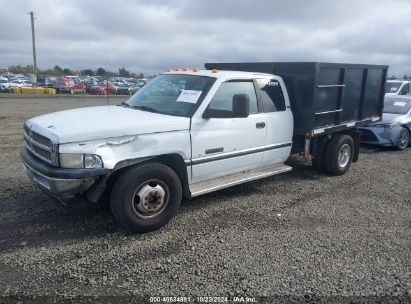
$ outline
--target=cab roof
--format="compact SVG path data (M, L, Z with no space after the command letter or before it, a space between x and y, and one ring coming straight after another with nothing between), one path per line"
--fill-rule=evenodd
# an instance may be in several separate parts
M411 80L397 79L389 79L391 80L387 80L387 82L403 82L401 83L407 82L411 82Z
M248 72L240 71L216 70L218 71L212 70L199 70L194 72L193 70L185 71L179 70L181 71L173 71L161 73L165 75L169 74L190 75L204 76L211 77L219 79L220 78L226 79L227 78L248 78L271 77L274 75L265 73Z

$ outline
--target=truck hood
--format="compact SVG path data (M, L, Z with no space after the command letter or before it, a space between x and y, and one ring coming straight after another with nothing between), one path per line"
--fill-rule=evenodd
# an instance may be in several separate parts
M381 121L376 124L386 124L391 123L400 122L404 119L406 115L404 114L399 114L387 113L383 113Z
M36 117L27 121L27 126L46 136L50 135L57 139L58 143L65 143L99 139L161 132L188 130L190 123L190 119L185 117L179 117L155 113L117 106L100 106L96 107L89 107L56 112Z

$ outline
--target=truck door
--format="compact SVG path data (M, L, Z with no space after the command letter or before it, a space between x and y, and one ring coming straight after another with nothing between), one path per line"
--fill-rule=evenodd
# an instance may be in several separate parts
M287 93L283 84L279 79L256 79L256 83L258 98L260 102L262 110L265 116L267 132L266 141L266 150L262 161L262 165L266 166L283 163L288 157L291 151L293 132L293 118Z
M233 112L232 101L235 94L248 94L250 102L250 115L246 118L203 118L201 113L196 113L193 118L191 130L192 150L192 181L193 183L218 177L259 167L263 157L266 138L266 121L263 113L259 113L255 89L253 80L233 80L222 83L212 98L207 109L227 111Z

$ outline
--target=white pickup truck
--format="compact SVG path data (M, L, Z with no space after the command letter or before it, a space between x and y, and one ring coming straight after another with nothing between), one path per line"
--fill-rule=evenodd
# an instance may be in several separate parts
M227 187L289 171L291 167L283 164L293 151L312 156L313 164L319 169L334 175L343 174L358 157L359 135L357 127L380 118L386 67L373 66L378 73L372 77L371 66L358 66L293 63L302 69L297 75L311 75L297 81L297 87L291 82L295 78L283 68L278 70L288 82L294 99L294 109L283 78L272 74L256 72L187 69L170 71L159 75L121 105L81 108L53 113L29 119L24 126L24 144L21 150L23 165L32 182L54 198L65 201L77 195L83 195L96 202L105 193L109 194L114 217L124 227L133 232L144 232L156 229L167 223L177 211L183 197L190 198ZM350 73L351 68L362 75L358 84ZM337 79L332 78L334 71L341 76Z

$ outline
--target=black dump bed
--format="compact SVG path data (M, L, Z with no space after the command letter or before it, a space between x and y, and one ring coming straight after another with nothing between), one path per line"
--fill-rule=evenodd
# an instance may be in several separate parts
M205 69L213 69L256 72L273 74L282 77L286 85L294 118L294 136L300 136L311 131L315 133L330 133L348 128L357 127L382 116L385 84L388 66L359 64L347 64L312 62L261 62L257 63L205 63Z

